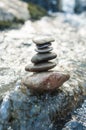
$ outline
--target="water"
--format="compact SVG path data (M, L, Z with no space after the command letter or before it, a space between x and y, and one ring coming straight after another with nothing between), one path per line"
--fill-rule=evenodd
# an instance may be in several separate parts
M41 6L47 10L53 12L62 11L68 13L72 13L77 12L75 13L80 13L84 11L86 11L86 0L70 0L72 1L66 0L46 0L48 1L40 0L35 1L37 0L23 0L27 2L32 2Z

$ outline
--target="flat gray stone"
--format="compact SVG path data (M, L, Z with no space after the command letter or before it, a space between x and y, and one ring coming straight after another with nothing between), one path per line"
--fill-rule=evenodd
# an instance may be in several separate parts
M46 44L38 45L37 46L38 49L43 49L47 47L51 46L51 43L44 43Z
M45 53L49 52L53 50L53 47L47 47L43 49L35 49L36 52L41 53Z
M43 62L54 59L58 56L54 53L48 52L50 53L40 54L38 53L32 57L31 61L33 62L31 63L39 63L45 61Z
M47 62L45 63L36 64L36 65L31 64L25 67L25 70L28 71L33 72L37 72L48 71L50 69L54 68L56 65L56 63L50 62Z
M38 45L39 45L50 42L54 42L56 40L50 35L41 35L43 36L35 37L33 40L33 42Z

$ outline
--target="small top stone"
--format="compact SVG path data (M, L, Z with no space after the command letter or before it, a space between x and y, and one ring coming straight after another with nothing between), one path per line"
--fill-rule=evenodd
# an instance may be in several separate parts
M45 43L54 42L56 40L50 35L44 35L37 37L33 38L33 42L38 45L44 44Z

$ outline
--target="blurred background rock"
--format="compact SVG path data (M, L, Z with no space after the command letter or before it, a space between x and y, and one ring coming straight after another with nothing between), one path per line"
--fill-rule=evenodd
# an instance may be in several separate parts
M28 12L28 7L27 3L24 2L19 0L0 0L0 26L1 30L4 26L5 29L5 27L9 27L15 23L24 23L24 21L30 18L29 11Z
M68 13L81 13L86 10L86 0L71 0L73 1L65 0L14 0L16 1L12 0L0 0L0 27L1 29L4 28L12 26L16 24L17 22L17 24L22 23L20 24L24 23L24 21L29 19L34 20L39 19L43 16L47 15L51 15L54 12L59 12L57 11Z

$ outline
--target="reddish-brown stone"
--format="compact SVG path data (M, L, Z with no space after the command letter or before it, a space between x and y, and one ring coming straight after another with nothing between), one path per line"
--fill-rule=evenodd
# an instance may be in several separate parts
M60 87L63 83L69 79L71 77L67 74L63 74L59 72L51 71L49 72L47 72L35 73L27 77L23 80L23 84L28 87L28 88L32 90L41 92L46 91L53 91Z

